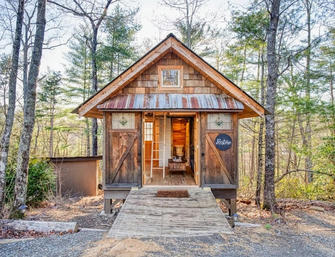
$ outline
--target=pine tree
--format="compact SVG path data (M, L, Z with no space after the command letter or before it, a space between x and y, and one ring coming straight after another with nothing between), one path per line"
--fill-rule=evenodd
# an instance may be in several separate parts
M67 58L70 62L70 66L66 70L66 78L67 84L65 93L69 103L73 104L74 100L77 105L83 102L90 96L90 85L91 63L91 58L86 35L89 33L84 27L80 27L80 31L74 34L73 38L70 42L70 50L67 54ZM83 130L86 140L86 154L88 157L91 153L90 134L90 123L88 118L85 118L85 126Z
M40 116L43 116L49 119L49 125L48 129L50 130L49 141L49 157L54 157L54 150L53 152L54 147L53 143L54 139L54 123L56 107L56 104L60 102L61 98L62 88L61 82L62 78L60 72L51 71L47 74L45 78L41 84L41 90L38 95L38 99L41 107L37 110Z
M106 39L103 43L99 51L99 60L105 69L101 69L109 72L105 76L109 81L113 79L118 75L137 59L138 55L134 44L135 40L135 34L140 30L141 26L136 21L135 17L140 9L122 9L118 4L112 11L110 15L106 17L106 22L102 30L106 33Z

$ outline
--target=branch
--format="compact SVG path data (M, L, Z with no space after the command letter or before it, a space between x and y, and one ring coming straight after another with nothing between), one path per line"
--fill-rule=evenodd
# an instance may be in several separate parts
M75 10L65 6L66 5L63 5L51 0L48 0L48 2L53 4L67 11L72 13L73 14L77 16L86 16L86 13L81 13Z
M279 17L280 16L294 4L298 1L296 0L294 1L293 1L285 8L279 13Z
M97 23L95 26L97 28L98 28L103 20L107 14L107 10L108 10L110 3L111 5L112 0L108 0L104 9L104 10Z
M302 169L298 169L294 170L288 171L283 174L274 181L274 183L278 183L281 180L286 176L292 173L301 172L308 172L316 174L326 175L331 177L334 178L335 178L335 174L328 173L319 171L308 170Z

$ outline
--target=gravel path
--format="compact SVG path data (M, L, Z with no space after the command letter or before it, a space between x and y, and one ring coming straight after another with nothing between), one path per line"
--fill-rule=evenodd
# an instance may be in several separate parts
M247 256L267 257L276 256L274 257L283 256L308 257L335 256L335 233L331 236L312 235L310 234L299 235L288 233L283 233L279 234L273 233L266 234L257 232L252 234L240 231L232 235L215 235L208 237L187 238L175 239L163 239L155 240L156 243L164 248L163 252L152 253L152 256L199 256L203 257L208 256L228 256L232 257Z
M55 235L48 237L29 240L25 240L12 243L4 244L0 244L0 257L13 257L28 256L32 257L43 256L54 257L77 256L81 256L84 250L90 247L95 242L101 240L104 233L102 232L97 232L85 231L72 234L68 234L60 236Z
M298 234L295 232L275 230L268 231L264 229L236 228L234 235L221 235L217 234L212 236L181 238L159 238L143 239L139 240L135 239L115 240L106 238L104 232L94 232L88 231L60 236L54 236L6 244L0 244L0 256L29 256L33 257L38 256L199 256L203 257L208 256L228 256L232 257L247 256L269 257L274 256L295 256L299 257L326 256L335 256L335 231L320 231L316 233L304 233Z

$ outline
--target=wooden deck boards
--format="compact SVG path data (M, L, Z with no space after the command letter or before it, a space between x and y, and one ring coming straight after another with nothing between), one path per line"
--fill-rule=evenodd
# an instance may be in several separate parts
M148 170L146 171L145 176L145 185L153 185L157 186L162 185L170 185L168 186L182 185L186 186L191 185L196 185L193 175L188 169L188 171L183 173L183 172L170 173L168 169L167 167L166 172L166 176L164 180L162 175L163 171L162 169L156 170L153 171L153 176L151 180L150 175L150 171Z
M137 190L132 190L128 196L127 199L108 234L108 237L117 238L129 238L168 237L180 237L209 235L217 233L233 233L224 215L218 206L211 192L200 188L186 188L190 194L190 198L159 198L154 196L159 188L150 188L144 188Z

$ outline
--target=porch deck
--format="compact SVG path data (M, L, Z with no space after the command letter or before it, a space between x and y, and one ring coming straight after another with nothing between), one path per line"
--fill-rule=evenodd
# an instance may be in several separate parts
M153 185L158 186L162 185L167 186L189 186L196 185L194 178L193 172L191 171L175 173L172 174L167 167L166 171L166 175L164 179L163 178L163 169L159 169L159 170L155 169L153 172L153 176L154 177L150 178L150 170L146 170L144 178L145 180L145 185Z
M145 187L138 190L131 190L121 210L107 236L119 239L124 238L171 237L183 237L209 235L219 233L224 233L229 234L233 233L224 215L218 206L214 197L210 190L194 187L184 187L189 191L190 198L159 198L155 196L157 191L162 188L154 187ZM178 186L178 190L182 189Z

